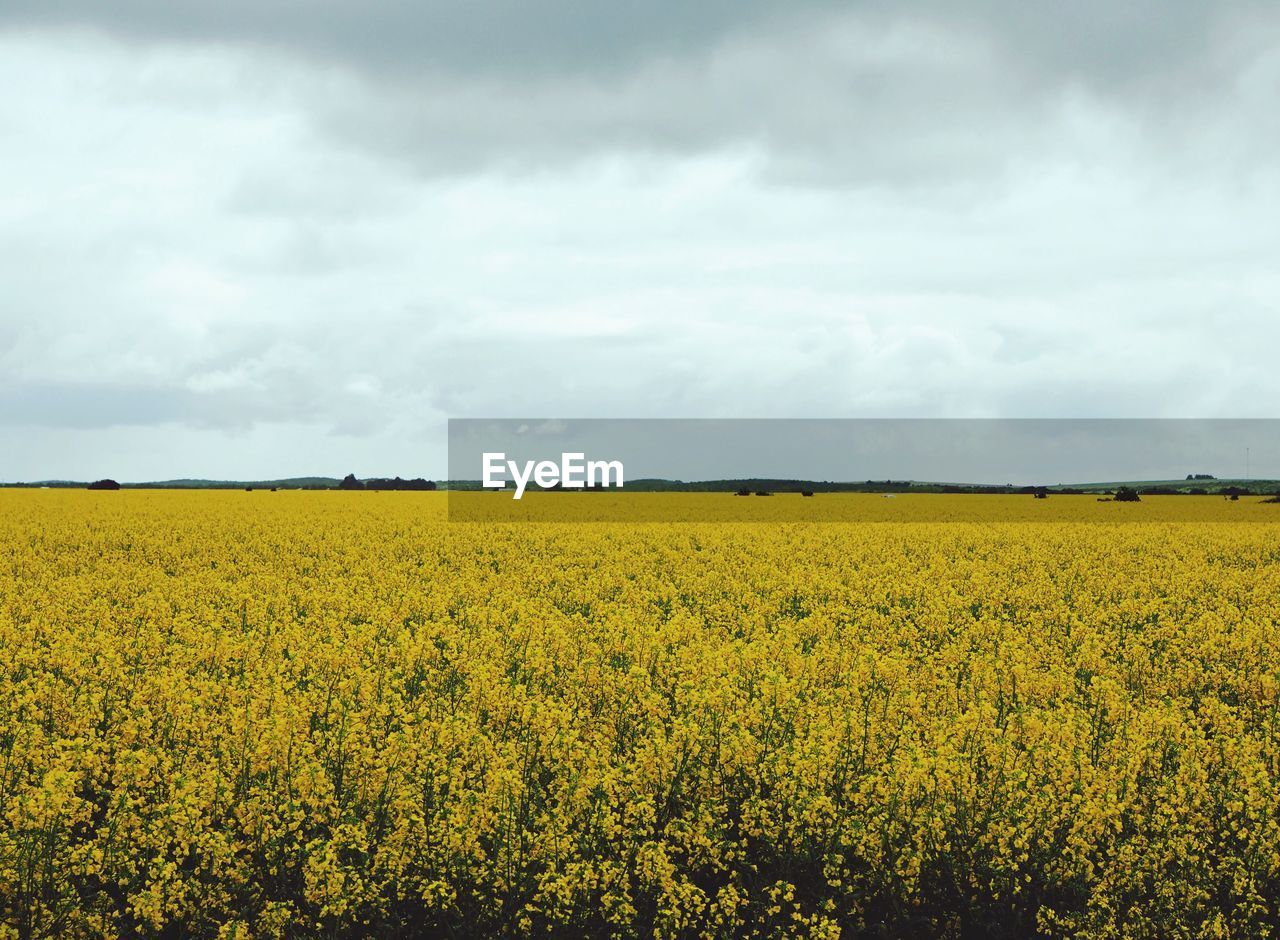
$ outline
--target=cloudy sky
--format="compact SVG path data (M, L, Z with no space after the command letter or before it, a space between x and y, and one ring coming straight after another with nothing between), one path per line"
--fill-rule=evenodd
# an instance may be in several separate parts
M1273 416L1280 387L1280 266L1280 8L1273 3L984 3L526 2L224 2L45 0L0 5L0 478L444 474L447 416L809 417L896 416Z

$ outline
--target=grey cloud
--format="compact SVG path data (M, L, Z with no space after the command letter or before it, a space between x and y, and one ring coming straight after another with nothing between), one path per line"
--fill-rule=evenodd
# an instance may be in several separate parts
M236 0L213 4L174 4L156 0L123 0L110 6L74 0L8 3L0 14L11 25L32 28L91 28L131 40L230 43L275 47L359 71L378 73L452 71L491 76L588 75L618 73L652 57L686 55L745 25L774 19L772 4L739 0L708 0L695 4L664 0L641 4L596 4L557 0L534 4L513 0L487 0L481 4L462 0L393 0L356 4L333 0L281 0L271 3Z
M757 153L772 178L789 182L915 186L995 178L1027 159L1095 160L1097 143L1072 140L1071 103L1108 115L1168 154L1193 145L1240 98L1245 120L1262 117L1240 84L1273 51L1280 32L1280 10L1262 3L1083 3L1051 8L1013 2L950 4L671 2L635 4L480 2L170 4L138 1L107 4L55 0L9 5L0 22L27 28L88 28L131 41L226 44L333 68L309 107L317 127L354 147L371 149L427 174L466 174L485 168L528 172L604 154L670 155L738 148Z
M1143 6L1142 11L1095 3L1062 8L1057 18L1019 13L1015 5L989 5L962 17L953 6L897 8L873 4L858 7L792 6L788 17L745 22L675 54L623 57L627 67L504 75L458 64L371 82L361 91L336 96L315 112L316 124L339 138L378 150L427 174L459 174L487 168L528 172L601 154L667 156L737 148L757 156L766 175L778 182L916 187L999 180L1018 166L1036 162L1096 163L1111 149L1139 145L1162 164L1239 147L1239 125L1266 121L1266 101L1241 88L1243 77L1273 54L1280 14L1257 8ZM1266 157L1261 147L1245 147L1237 159L1246 166Z
M1147 0L1124 4L1088 2L1049 9L1012 0L957 4L940 1L906 6L885 0L839 3L818 0L782 5L753 0L704 0L698 3L658 0L643 4L595 4L558 0L532 4L515 0L393 0L356 4L333 0L282 0L270 4L241 0L212 4L176 4L155 0L120 0L109 5L86 0L21 0L0 6L0 22L25 28L84 27L136 40L250 44L297 52L366 72L395 71L529 78L598 78L625 74L656 60L706 57L735 37L782 35L808 23L826 26L852 16L882 34L906 24L935 24L939 33L983 37L993 59L1021 60L1021 75L1055 75L1105 86L1164 85L1173 77L1231 67L1221 56L1264 45L1275 28L1273 6L1260 0L1212 4Z

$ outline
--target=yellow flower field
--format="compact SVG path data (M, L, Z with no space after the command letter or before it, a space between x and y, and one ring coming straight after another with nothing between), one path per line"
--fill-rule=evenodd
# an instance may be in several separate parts
M1054 521L628 524L448 524L443 493L0 491L0 936L330 937L393 936L1267 936L1280 920L1280 507L1206 500L1201 522L1168 521L1159 500L1110 507L1083 496L1043 500ZM1103 509L1129 513L1123 525L1090 524Z

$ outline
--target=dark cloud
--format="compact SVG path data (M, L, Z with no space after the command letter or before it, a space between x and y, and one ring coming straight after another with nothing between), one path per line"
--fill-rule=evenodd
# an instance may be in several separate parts
M175 4L157 0L126 0L108 5L71 0L6 4L0 14L9 24L27 27L85 27L136 40L249 44L275 47L368 73L452 72L508 78L618 74L652 58L694 55L733 32L774 20L776 6L756 0L707 0L697 3L663 0L647 3L598 4L566 0L530 3L519 0L489 0L485 2L397 0L356 4L333 0L281 0L269 4L243 0L204 4Z
M310 106L316 126L353 146L372 149L429 174L465 174L482 168L527 171L602 154L661 155L744 148L757 153L769 174L780 181L914 186L999 177L1018 161L1055 154L1086 161L1097 156L1062 135L1073 101L1109 113L1165 151L1176 151L1223 113L1241 93L1241 81L1280 37L1280 8L1260 3L1091 2L1050 7L1014 2L958 4L700 2L696 3L462 2L186 4L55 0L7 5L0 19L12 27L93 29L131 42L223 44L330 68L337 85L326 83Z
M1275 6L1261 1L1210 4L1159 0L1114 4L1098 0L1049 8L1008 0L1002 2L897 4L886 0L840 3L815 0L782 5L755 0L655 0L642 4L595 4L572 0L550 0L534 4L516 0L398 0L355 4L334 0L279 0L273 4L241 0L203 4L177 4L156 0L121 0L108 4L84 0L21 0L0 6L0 21L16 27L84 27L135 40L269 45L342 64L356 70L462 74L530 79L617 76L658 60L709 58L727 42L749 36L761 39L853 19L882 34L906 26L933 26L943 46L943 33L982 39L993 59L1017 63L1021 74L1057 75L1102 86L1159 85L1171 77L1231 68L1221 55L1255 50L1275 36Z

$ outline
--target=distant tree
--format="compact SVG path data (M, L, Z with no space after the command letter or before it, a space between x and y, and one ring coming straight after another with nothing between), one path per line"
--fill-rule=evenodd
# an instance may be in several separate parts
M1116 491L1113 497L1114 501L1123 502L1138 502L1140 499L1138 492L1131 487L1121 486Z
M343 478L338 485L338 489L349 490L360 490L364 489L364 485L352 473Z
M106 478L95 481L89 484L87 488L90 490L118 490L121 488L119 483L113 479Z
M750 496L752 492L748 489L744 488L738 490L735 495L738 496Z
M771 492L762 490L755 492L755 496L772 496Z
M382 478L373 478L363 481L363 488L367 490L387 490L432 491L437 488L435 483L421 478L416 478L407 480L398 476L392 479Z
M802 497L812 497L815 495L813 490L803 490L801 493Z
M1033 488L1033 498L1038 499L1047 499L1049 494L1047 488L1043 486Z

